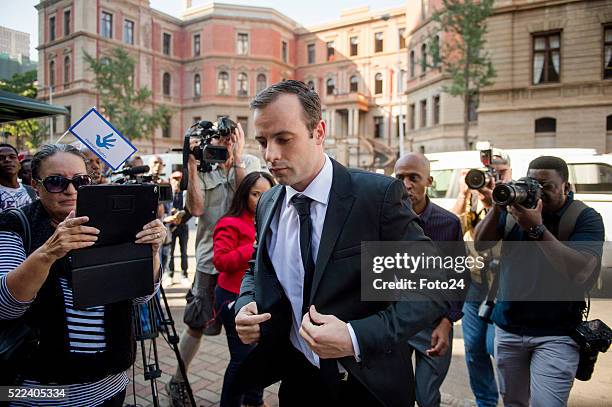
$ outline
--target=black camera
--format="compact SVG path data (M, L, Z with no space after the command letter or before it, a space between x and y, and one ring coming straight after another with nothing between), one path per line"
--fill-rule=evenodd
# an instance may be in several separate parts
M493 163L492 150L490 149L480 151L480 160L486 169L487 170L475 169L469 170L465 177L465 182L468 188L477 190L490 183L492 177L495 181L499 181L499 176L496 170L492 166Z
M499 184L495 186L492 192L492 196L493 200L496 204L504 206L514 204L520 204L525 207L530 208L535 208L542 195L542 187L536 179L529 177L523 177L516 181L512 181L505 184Z
M221 145L211 145L212 139L217 139L230 137L234 132L237 127L236 123L227 117L222 117L215 123L208 121L200 121L195 123L190 127L185 135L183 149L183 168L186 169L190 153L199 161L198 167L198 171L203 172L208 172L212 170L212 164L219 163L224 163L228 158L228 152L226 147ZM200 142L193 148L191 148L190 141L191 138L199 138ZM186 180L185 175L182 179Z
M170 184L159 182L159 176L145 174L150 171L150 167L147 165L133 167L114 172L113 175L123 175L123 177L118 179L113 183L118 184L157 184L158 188L156 188L158 195L158 202L171 202L173 198L172 190Z
M584 321L579 324L571 336L580 347L580 355L579 364L576 373L576 379L583 381L587 381L591 378L599 352L606 353L612 342L612 331L605 323L598 319L590 321Z

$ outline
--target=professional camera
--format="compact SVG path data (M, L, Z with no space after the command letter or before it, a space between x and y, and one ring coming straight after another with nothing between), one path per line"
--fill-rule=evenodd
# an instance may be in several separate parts
M580 347L580 355L579 364L576 373L576 379L583 381L587 381L591 378L599 352L606 353L612 342L612 331L605 323L598 319L590 321L584 321L579 325L571 336Z
M236 123L227 117L222 117L215 123L208 121L200 121L195 123L189 128L184 137L183 154L183 168L187 169L187 164L190 153L199 161L198 170L201 172L208 172L212 170L212 164L219 163L224 163L228 157L228 152L226 147L221 145L211 145L212 140L229 137L232 135L237 127ZM192 149L190 143L190 138L200 138L199 144ZM184 175L183 179L187 180Z
M494 163L491 149L490 149L480 151L480 159L486 170L474 169L469 170L465 177L465 184L471 189L477 190L490 183L492 177L495 181L499 181L499 175L496 170L492 166Z
M160 183L158 177L145 174L150 171L150 167L148 165L144 165L124 169L113 173L113 175L122 175L124 176L114 181L115 184L154 184L158 185L158 190L159 202L171 202L173 197L171 186L165 183Z
M495 186L492 192L492 199L496 204L504 206L514 204L516 203L528 208L535 208L542 194L542 187L536 179L528 177L523 177L516 181L512 181L505 184L499 184Z

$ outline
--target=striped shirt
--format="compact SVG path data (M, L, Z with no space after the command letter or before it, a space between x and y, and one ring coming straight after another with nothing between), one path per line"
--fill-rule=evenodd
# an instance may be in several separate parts
M72 289L65 278L59 278L63 293L70 345L69 351L76 353L91 353L102 352L106 350L106 341L104 327L104 306L76 310L73 306ZM26 258L22 240L20 236L12 232L0 231L0 298L0 320L6 320L19 318L27 311L32 301L21 302L14 298L8 289L6 282L6 274L19 266ZM66 399L61 399L61 405L66 407L87 406L96 406L125 389L129 381L126 372L108 376L96 382L60 386L66 389ZM10 404L13 406L58 406L58 400L33 400ZM54 386L44 385L32 380L25 380L22 386L28 388L53 388ZM148 296L134 299L134 303L146 303L154 294ZM154 293L159 290L159 280L155 285Z

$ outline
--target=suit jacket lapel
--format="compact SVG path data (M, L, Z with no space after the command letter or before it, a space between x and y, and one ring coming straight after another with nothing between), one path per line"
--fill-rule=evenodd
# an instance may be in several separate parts
M263 206L259 212L261 214L262 220L261 227L257 227L258 239L257 246L258 244L258 254L257 258L262 262L263 256L263 252L265 249L267 254L267 238L271 222L279 204L284 200L285 194L285 186L279 185L270 191L271 197L262 202ZM258 265L262 267L262 264Z
M351 182L349 174L345 167L344 167L332 159L333 169L333 179L325 218L317 257L315 265L315 270L310 298L311 302L316 292L324 271L328 263L336 243L351 209L355 199L351 194Z

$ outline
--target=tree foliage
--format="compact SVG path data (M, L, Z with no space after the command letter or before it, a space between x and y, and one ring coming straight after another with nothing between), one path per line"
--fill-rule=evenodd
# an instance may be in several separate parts
M34 150L40 146L45 140L48 130L47 119L29 119L27 120L21 120L3 125L2 130L15 136L17 141L17 149L27 148L29 150ZM7 80L0 80L0 89L26 97L35 99L37 95L36 80L37 82L37 70L32 70L22 74L17 73Z
M85 52L85 59L95 76L94 80L95 86L100 95L101 109L111 123L126 137L130 139L149 138L153 135L154 130L165 122L165 117L170 113L170 109L165 106L152 107L151 102L152 92L146 87L136 88L134 82L135 61L123 48L114 48L109 55L96 59Z
M441 7L433 12L431 18L436 27L430 36L429 45L432 54L433 65L439 69L451 79L450 85L443 87L443 91L457 97L462 97L464 104L464 130L463 135L465 147L468 150L469 142L468 136L469 128L469 101L477 97L481 88L491 85L496 73L489 53L485 50L487 29L486 20L492 13L494 0L442 0Z

